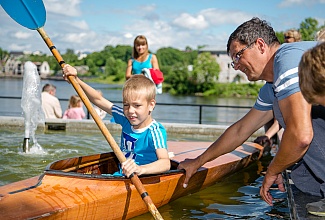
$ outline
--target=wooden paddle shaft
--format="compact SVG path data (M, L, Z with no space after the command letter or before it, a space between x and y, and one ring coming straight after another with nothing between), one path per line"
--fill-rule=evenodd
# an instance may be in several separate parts
M69 76L68 78L70 82L73 86L76 91L91 115L114 152L120 162L120 164L127 160L124 155L121 151L118 145L97 113L94 109L93 106L77 81L74 76ZM159 212L155 206L137 175L133 175L130 179L140 194L143 200L146 204L149 210L155 219L163 219ZM42 27L37 29L37 30L58 62L61 67L64 67L65 63L59 52L53 44L51 40L46 33Z

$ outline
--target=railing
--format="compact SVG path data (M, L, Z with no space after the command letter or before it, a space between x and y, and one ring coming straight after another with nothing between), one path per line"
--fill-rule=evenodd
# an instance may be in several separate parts
M163 107L168 108L164 110L162 109L155 110L155 119L161 122L187 122L197 124L231 124L236 121L240 118L247 113L251 106L238 106L222 105L200 104L189 104L167 103L157 103L156 106L165 106ZM192 110L187 117L192 119L184 119L186 116L182 115L182 110L184 113L184 108L180 108L180 110L175 111L180 114L180 117L184 117L182 120L175 118L171 121L170 115L165 118L163 118L166 113L173 114L171 110L176 108L185 107L199 109L197 110ZM10 111L12 112L4 112L2 108L0 108L0 116L22 116L22 111L18 112ZM21 100L21 97L5 96L0 96L0 99ZM232 120L224 121L217 121L217 119L223 117L233 118ZM203 114L211 114L212 112L212 116L204 121L203 118ZM219 110L223 108L226 109L220 114L214 114ZM67 102L68 104L69 99L59 99L60 102ZM87 110L87 119L92 118ZM110 101L113 103L123 103L120 101ZM211 109L212 108L218 109L215 112L207 109ZM198 114L197 116L193 115L193 112ZM216 118L216 121L211 120L212 118ZM169 108L173 106L175 108ZM232 114L228 113L232 111ZM222 115L222 117L219 116Z

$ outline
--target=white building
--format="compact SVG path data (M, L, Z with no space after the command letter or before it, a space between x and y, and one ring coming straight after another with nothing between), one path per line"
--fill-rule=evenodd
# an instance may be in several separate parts
M231 67L231 63L232 61L230 57L228 56L227 52L224 47L219 46L205 46L205 47L198 50L198 53L209 52L212 56L216 58L216 60L219 65L221 69L220 73L219 74L219 79L218 81L223 83L228 82L232 82L249 83L249 81L244 73L240 71L236 70Z
M20 52L11 52L9 57L6 61L3 70L5 75L12 76L22 76L24 71L24 62L21 61L21 59L24 55L26 53ZM43 78L50 76L50 67L47 61L43 61L45 62L35 62L35 64L39 73L39 75Z

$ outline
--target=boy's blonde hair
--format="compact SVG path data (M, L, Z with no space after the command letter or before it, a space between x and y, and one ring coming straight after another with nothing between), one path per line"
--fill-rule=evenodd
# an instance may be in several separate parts
M79 107L79 103L81 102L81 98L77 95L72 95L70 98L69 103L69 107L71 108L75 107Z
M305 52L301 59L298 69L300 89L306 101L312 104L316 104L315 101L315 96L325 96L325 42L319 44L313 48Z
M154 83L149 79L143 75L141 74L136 74L138 75L133 75L131 78L126 81L123 87L123 101L126 100L132 100L137 96L144 95L146 96L146 100L149 102L154 99L155 101L156 93L156 87Z

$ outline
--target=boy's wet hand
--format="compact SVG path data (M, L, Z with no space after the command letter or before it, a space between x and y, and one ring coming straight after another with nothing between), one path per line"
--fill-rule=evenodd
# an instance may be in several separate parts
M134 173L138 173L138 166L135 162L135 161L131 159L128 159L122 163L121 166L122 169L124 174L128 177Z

